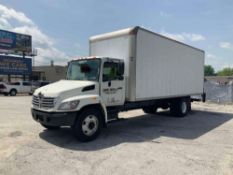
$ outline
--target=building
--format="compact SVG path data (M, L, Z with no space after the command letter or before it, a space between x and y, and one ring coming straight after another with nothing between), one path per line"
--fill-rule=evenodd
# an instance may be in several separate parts
M66 73L67 67L65 66L60 66L51 64L50 66L39 66L33 67L32 72L31 80L34 81L42 80L47 81L54 82L63 79L67 78L66 77Z

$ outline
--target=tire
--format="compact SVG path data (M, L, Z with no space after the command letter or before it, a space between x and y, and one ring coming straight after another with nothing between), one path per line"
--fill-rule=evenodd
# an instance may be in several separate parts
M191 107L189 98L179 98L181 99L174 100L171 104L170 108L170 112L173 116L180 117L185 117L188 113L190 109L190 107Z
M157 107L155 106L150 106L142 108L145 114L146 113L151 114L155 114L157 111Z
M72 128L74 133L78 140L84 142L88 142L93 140L97 138L101 131L103 127L103 122L102 118L101 113L99 110L95 109L86 109L79 115L73 127Z
M17 91L14 89L10 90L10 94L9 92L10 96L16 96L17 95Z
M56 130L61 128L58 126L51 126L43 124L41 124L42 126L49 130Z

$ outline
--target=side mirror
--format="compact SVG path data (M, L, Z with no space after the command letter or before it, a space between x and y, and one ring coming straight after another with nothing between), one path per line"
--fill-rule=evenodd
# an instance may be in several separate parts
M103 82L107 82L108 81L108 77L107 76L103 74Z
M121 74L118 78L118 80L124 80L124 76L122 75Z

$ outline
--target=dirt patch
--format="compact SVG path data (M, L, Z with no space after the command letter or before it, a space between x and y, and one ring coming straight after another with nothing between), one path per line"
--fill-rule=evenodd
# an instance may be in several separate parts
M20 131L14 131L13 133L12 131L9 135L9 137L18 137L22 135L22 132Z

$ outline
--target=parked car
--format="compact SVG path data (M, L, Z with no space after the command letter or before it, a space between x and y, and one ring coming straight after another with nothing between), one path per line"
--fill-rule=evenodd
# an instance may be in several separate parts
M17 81L19 82L14 82L10 83L2 82L0 84L0 93L5 95L5 96L9 95L12 96L16 96L18 92L19 93L29 93L31 90L31 83L27 81Z
M47 85L51 83L48 81L36 81L38 82L33 82L31 88L31 92L30 90L29 94L32 95L36 89Z

